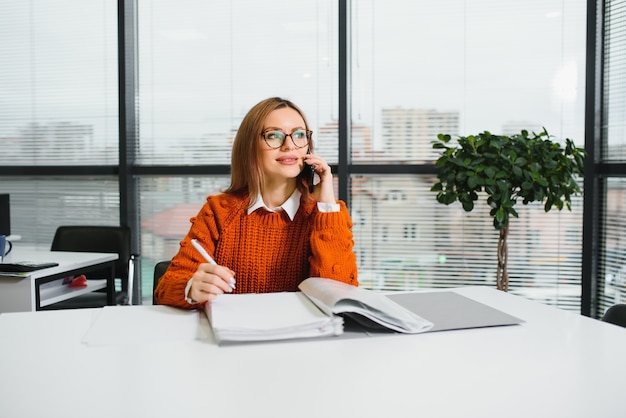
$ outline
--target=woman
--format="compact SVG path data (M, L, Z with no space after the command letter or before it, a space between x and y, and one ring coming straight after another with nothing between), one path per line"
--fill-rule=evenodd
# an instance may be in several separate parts
M192 226L154 292L157 303L187 308L194 308L225 293L259 293L297 290L298 284L308 277L326 277L358 286L350 216L344 203L335 199L331 169L325 160L313 153L312 135L303 112L290 101L279 98L269 98L255 105L243 119L233 143L230 186L221 194L210 196L196 217L191 219ZM310 194L308 186L308 166L312 166L320 180ZM193 239L206 251L205 257L192 243Z

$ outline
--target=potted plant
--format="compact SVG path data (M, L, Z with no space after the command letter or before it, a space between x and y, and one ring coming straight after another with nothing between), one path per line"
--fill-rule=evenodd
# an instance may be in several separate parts
M480 196L485 196L489 206L494 228L499 232L496 281L498 290L508 291L507 257L508 253L507 240L510 216L519 217L514 205L520 200L524 204L537 201L543 202L546 213L555 207L561 211L565 205L571 212L571 198L581 192L575 176L583 176L585 151L575 146L572 140L566 139L564 148L550 136L545 129L541 132L529 134L527 129L511 136L491 134L487 131L474 135L459 137L454 144L449 134L439 134L432 147L442 152L434 165L438 168L437 181L430 190L437 193L437 202L448 205L458 200L466 212L471 212Z

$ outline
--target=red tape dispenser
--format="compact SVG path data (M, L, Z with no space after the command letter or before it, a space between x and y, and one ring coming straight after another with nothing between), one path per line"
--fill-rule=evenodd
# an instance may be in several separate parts
M87 280L85 275L82 274L80 275L72 278L68 285L71 288L86 287L87 285Z

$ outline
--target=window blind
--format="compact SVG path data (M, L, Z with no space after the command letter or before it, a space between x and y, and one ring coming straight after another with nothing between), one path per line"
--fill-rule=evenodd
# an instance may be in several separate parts
M606 1L605 5L603 82L603 108L604 112L603 133L606 143L602 157L604 161L615 162L626 162L626 95L625 91L626 81L626 33L624 29L626 25L626 1Z
M139 176L138 181L138 188L142 197L138 208L141 220L142 270L142 295L146 303L151 303L153 288L153 277L154 267L158 262L171 259L178 251L180 242L185 236L191 226L190 219L198 213L205 202L208 195L218 193L228 186L230 178L226 176Z
M11 233L20 237L19 246L32 247L43 250L49 250L57 227L61 225L119 225L119 189L117 177L109 176L11 176L2 178L0 192L10 194Z
M384 1L363 0L353 2L352 99L353 124L366 126L371 133L372 142L352 145L354 163L370 162L403 164L432 162L435 157L430 144L437 134L468 135L486 130L498 134L517 132L522 128L539 131L543 127L558 138L571 138L580 146L584 146L584 98L586 1L580 0L564 3L559 0L536 0L521 2L443 0L434 2Z
M186 1L174 3L139 0L139 75L140 85L139 112L141 116L138 162L144 165L158 164L173 165L229 164L231 146L238 126L246 112L255 104L268 97L280 96L290 99L303 109L317 139L322 128L336 118L337 46L337 7L335 1L274 1L270 3L241 0L224 2Z
M603 112L602 131L603 143L602 162L607 163L617 163L626 161L626 125L624 117L626 113L626 34L626 1L607 1L605 4L603 72L603 99L602 108ZM598 277L599 296L598 305L600 317L612 304L626 303L626 241L626 223L623 216L626 209L626 173L621 172L619 175L602 179L606 192L603 198L606 213L605 218L601 220L604 240L599 247L598 256L599 260Z
M622 178L610 178L606 180L607 186L606 209L607 211L604 228L606 236L604 243L601 247L599 256L600 262L599 276L600 292L599 306L602 313L613 304L626 303L626 244L625 240L626 234L626 222L624 222L623 215L626 210L626 180Z
M439 155L432 150L432 143L439 133L469 135L487 130L499 134L519 133L523 129L539 132L545 127L557 140L569 137L581 148L584 144L584 93L586 2L536 1L517 2L447 0L438 2L376 1L353 1L353 125L352 162L356 165L370 163L387 165L408 164L432 164ZM435 175L372 175L352 176L352 214L358 219L355 230L362 282L366 286L387 290L405 290L428 287L444 287L480 284L495 286L498 232L494 229L487 205L478 203L472 213L465 213L459 204L447 206L439 204L430 188L435 182ZM572 212L544 213L543 204L518 205L519 219L512 219L508 236L510 292L576 311L580 309L582 233L582 199L575 197Z
M473 285L495 286L497 263L498 232L494 229L486 200L482 196L471 213L465 212L458 203L447 206L438 203L430 189L436 180L434 176L412 175L373 175L352 177L352 213L354 225L355 246L359 264L360 283L365 287L386 291L454 287ZM574 199L571 212L564 210L545 213L542 204L516 205L520 217L511 219L508 240L508 270L511 293L575 311L580 309L581 252L582 240L582 196Z
M157 172L163 164L167 173L196 165L230 164L230 145L244 112L263 98L278 95L292 99L304 109L315 132L317 152L333 164L338 160L338 90L347 89L351 103L351 164L343 169L354 173L362 163L382 166L369 174L352 174L350 188L355 244L363 286L391 290L494 283L497 234L482 206L467 214L457 205L446 207L437 203L430 189L435 174L385 174L385 165L429 166L436 157L429 142L438 132L466 135L487 129L499 134L544 127L558 138L570 137L582 146L584 113L585 2L539 1L514 2L445 0L434 2L360 0L351 2L351 86L338 86L338 1L322 0L256 2L249 0L214 2L184 0L174 3L138 0L138 142L135 163ZM11 2L0 0L0 60L4 65L0 69L0 164L32 166L118 165L116 1ZM544 212L540 204L520 208L520 218L513 221L509 238L511 291L574 310L579 306L581 203L576 197L573 212ZM54 225L64 223L119 223L118 178L77 172L75 176L3 176L0 192L11 192L16 232L34 245L49 246ZM188 218L201 207L206 195L219 192L228 182L228 175L136 175L145 298L151 300L152 263L171 256L188 227Z
M119 225L119 187L117 177L91 175L88 168L77 171L75 175L54 174L56 169L65 174L75 166L93 167L118 165L117 58L117 3L110 1L91 1L69 0L52 2L40 0L21 2L0 0L0 132L0 166L23 166L26 172L33 167L50 166L49 175L20 175L4 176L0 182L0 193L10 193L12 233L20 236L19 246L49 249L56 228L60 225L76 224Z
M118 160L117 39L116 2L68 0L57 2L35 0L27 2L1 1L0 26L0 92L0 165L44 165L61 166L84 165L116 165Z
M230 165L231 147L239 124L247 111L256 103L268 97L279 96L291 99L305 112L321 155L336 155L337 139L336 103L337 93L337 5L335 1L276 1L271 3L240 0L225 2L186 1L173 3L138 0L139 101L138 110L141 119L137 160L139 165ZM178 244L190 227L189 218L197 213L208 195L218 193L229 184L229 176L138 176L141 214L143 277L152 277L152 265L161 260L171 258L178 249ZM152 280L143 280L143 296L150 301L152 292Z

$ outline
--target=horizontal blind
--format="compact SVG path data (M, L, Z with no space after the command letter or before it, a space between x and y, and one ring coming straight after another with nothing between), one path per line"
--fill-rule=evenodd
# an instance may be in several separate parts
M439 155L431 147L438 134L469 135L485 131L510 135L525 129L538 132L545 127L556 140L573 139L577 146L584 146L584 106L586 1L537 0L518 2L445 0L436 2L414 2L399 0L380 2L365 0L353 3L353 33L352 162L382 164L432 164ZM363 285L390 290L482 284L495 286L498 233L493 227L487 204L477 204L472 213L465 213L459 204L447 206L439 204L430 188L436 180L434 176L382 175L352 176L351 202L353 214L358 219L355 233ZM580 308L582 241L582 197L575 197L573 212L544 213L541 202L519 207L520 219L512 219L508 236L510 292L576 311Z
M602 127L603 145L602 161L610 163L626 161L626 2L622 0L605 1L603 73L603 96L602 113L604 117ZM622 172L621 177L611 177L604 179L606 193L604 197L605 205L605 218L601 220L604 236L599 249L598 288L599 292L598 307L600 317L613 304L626 303L626 223L623 216L626 211L626 180Z
M605 226L605 240L599 251L600 266L599 271L599 290L600 296L599 300L600 316L613 304L626 303L626 222L623 217L626 210L626 178L607 178L606 182L607 188Z
M498 0L465 1L451 0L424 2L393 0L382 2L364 0L353 2L352 99L353 124L360 129L352 134L352 162L357 163L402 164L431 162L436 158L430 144L438 133L469 135L487 130L493 133L506 134L524 129L539 131L544 127L552 134L560 138L572 138L581 147L584 143L584 108L586 1L539 0L502 2Z
M155 265L160 261L169 260L177 253L180 241L184 238L191 226L190 219L198 213L205 202L207 195L218 193L229 185L230 178L226 176L192 176L188 177L174 176L165 177L159 176L141 176L137 178L139 192L141 196L138 209L141 221L142 290L141 294L147 304L152 303L152 279Z
M603 136L607 142L603 150L602 160L609 162L626 162L626 21L626 1L606 1L605 6L604 43L603 84Z
M49 250L57 227L61 225L119 225L119 193L118 178L110 176L48 176L42 177L32 176L16 177L18 176L3 177L0 186L0 193L8 193L10 197L11 233L22 238L15 245L45 250Z
M303 109L317 138L326 125L336 123L337 39L337 1L308 0L295 2L285 0L268 2L241 0L222 2L193 1L159 2L138 0L139 97L140 129L138 163L144 165L156 164L173 165L229 164L232 142L242 117L253 105L268 97L281 96L292 100ZM336 149L336 133L331 136L329 149Z
M117 42L117 4L113 1L97 1L67 0L60 2L37 0L22 2L2 0L0 4L0 137L0 165L50 165L54 166L91 165L115 165L118 160Z
M138 165L206 165L230 164L231 147L239 124L247 111L255 104L268 97L279 96L293 100L304 111L313 130L318 153L328 159L336 161L337 147L337 2L316 0L259 2L248 0L213 2L186 0L178 2L158 2L138 0L139 99L137 108L140 122L137 161ZM140 176L139 181L142 267L144 277L152 277L152 267L158 261L171 258L178 249L178 244L190 227L189 218L197 213L208 195L218 193L229 185L229 176L165 177ZM151 300L152 280L143 280L143 295L146 301Z
M373 175L352 177L352 206L353 228L361 285L372 289L390 291L482 285L495 287L498 233L494 228L485 197L481 196L473 211L467 214L458 203L446 206L437 202L435 193L430 191L435 180L435 176L403 175ZM511 219L508 240L508 270L511 293L576 311L580 309L581 256L582 236L582 196L573 199L572 212L566 210L544 213L543 204L515 205L520 217Z
M81 0L50 1L38 0L23 2L0 0L0 166L24 166L27 173L30 167L52 166L52 170L75 166L95 166L118 165L117 39L117 2L108 0L86 2ZM35 176L27 175L4 176L0 182L0 193L10 194L11 232L21 238L15 245L31 248L49 249L57 227L61 225L91 224L96 225L119 225L120 200L118 178L113 176L91 176L83 173L84 174Z

